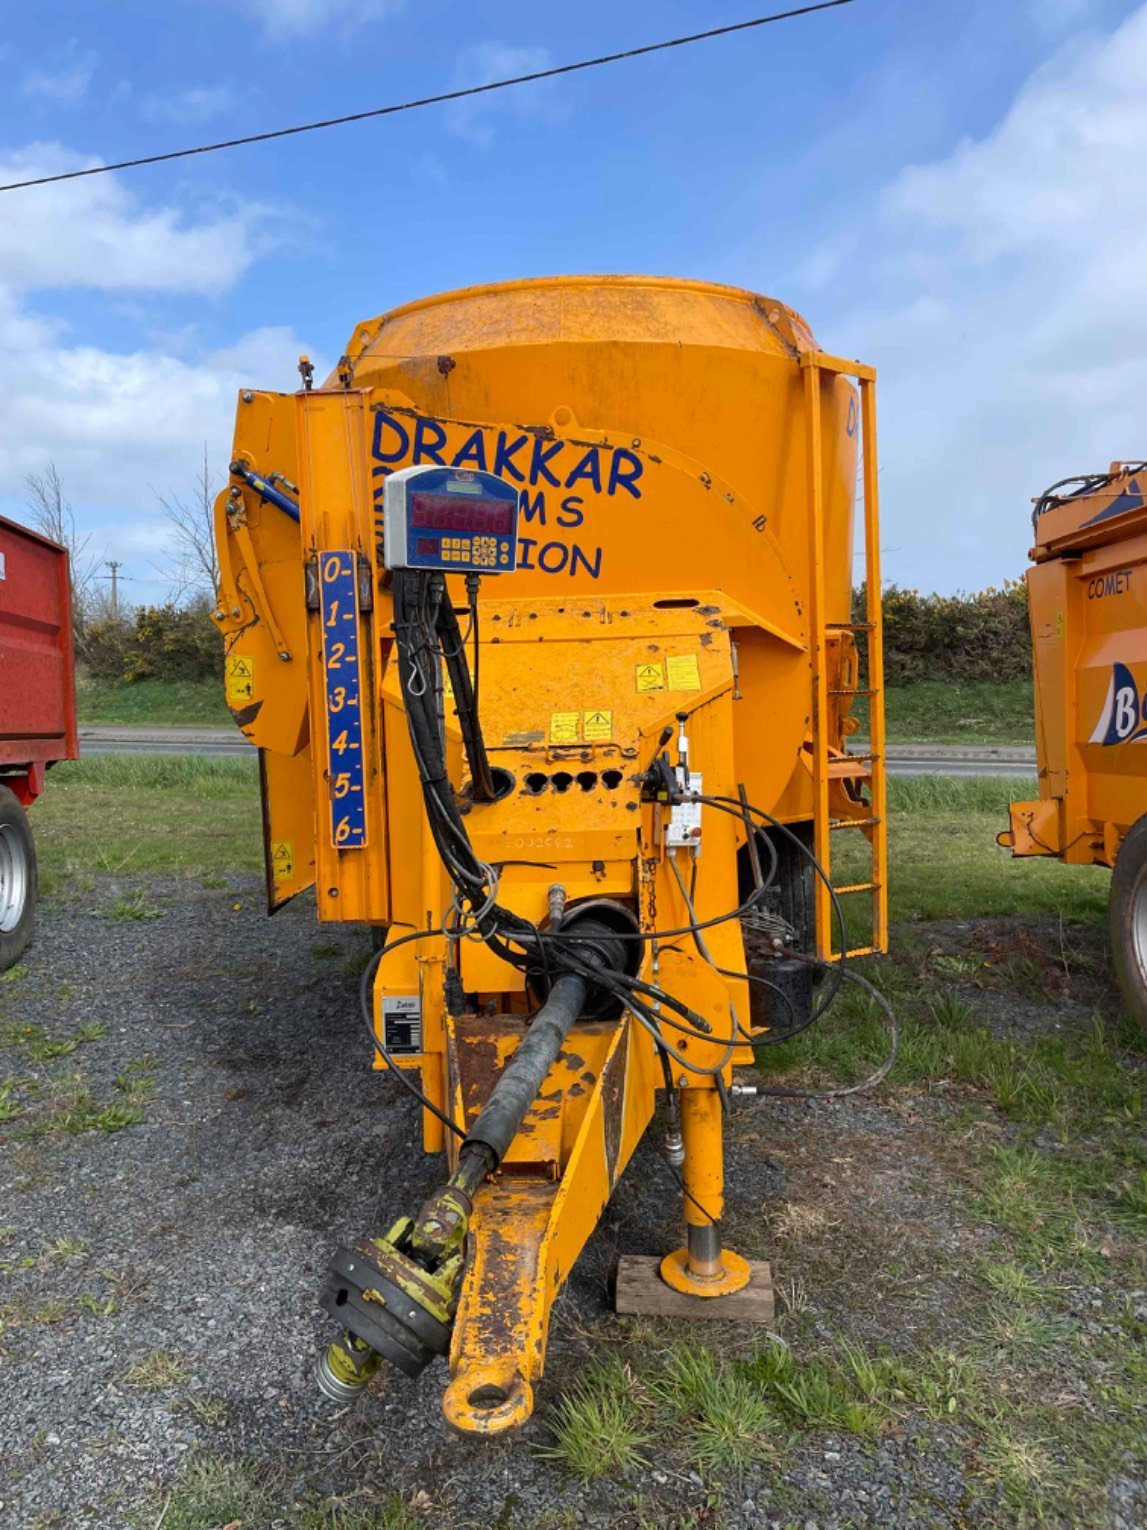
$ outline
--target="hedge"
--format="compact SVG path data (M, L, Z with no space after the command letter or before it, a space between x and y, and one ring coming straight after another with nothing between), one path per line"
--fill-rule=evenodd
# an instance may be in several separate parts
M1006 581L1003 586L990 588L975 594L929 595L892 585L885 588L882 603L886 684L897 686L925 680L974 681L1009 681L1031 678L1032 658L1026 586L1023 581ZM865 594L863 587L854 592L854 620L864 620Z
M893 585L886 588L883 598L886 684L897 686L923 680L974 681L1007 681L1030 678L1032 662L1026 587L1022 581L1011 581L975 594L927 595ZM212 606L204 599L187 604L140 608L129 617L96 619L87 624L79 649L90 673L101 678L131 680L154 679L184 680L222 674L222 643L210 616ZM854 620L864 619L864 587L854 591Z

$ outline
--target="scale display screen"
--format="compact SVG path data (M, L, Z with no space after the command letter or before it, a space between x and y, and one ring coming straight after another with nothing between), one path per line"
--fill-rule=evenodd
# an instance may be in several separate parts
M518 490L492 473L436 467L416 467L399 470L387 479L384 490L384 559L388 568L415 568L451 572L512 573L517 561Z

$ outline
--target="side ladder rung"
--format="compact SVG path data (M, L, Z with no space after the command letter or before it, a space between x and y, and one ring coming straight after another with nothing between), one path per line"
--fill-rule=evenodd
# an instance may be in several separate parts
M826 695L838 697L871 698L879 693L874 690L829 689Z
M877 882L868 882L836 887L833 889L837 896L841 896L863 892L874 891L881 885Z
M825 629L831 631L843 631L858 632L875 630L875 624L866 622L857 622L839 623L829 622L825 624Z
M829 823L830 832L844 829L869 827L879 825L882 820L878 817L866 817L868 818L834 820Z

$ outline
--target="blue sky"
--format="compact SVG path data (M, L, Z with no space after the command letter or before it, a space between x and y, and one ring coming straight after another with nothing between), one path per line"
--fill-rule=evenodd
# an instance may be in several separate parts
M746 285L803 311L825 349L864 357L880 369L885 576L924 589L978 588L1023 571L1030 498L1055 478L1147 452L1140 402L1147 373L1146 204L1141 167L1147 136L1147 6L1117 0L859 0L840 10L456 106L0 198L0 511L21 514L25 477L54 461L93 545L126 561L137 599L157 598L166 531L156 494L188 491L206 443L220 469L226 460L235 390L243 383L292 389L300 350L329 363L359 319L424 293L495 278L589 269L681 274ZM541 6L505 0L478 5L432 0L67 0L7 10L0 36L0 180L333 115L744 18L767 8L758 0Z

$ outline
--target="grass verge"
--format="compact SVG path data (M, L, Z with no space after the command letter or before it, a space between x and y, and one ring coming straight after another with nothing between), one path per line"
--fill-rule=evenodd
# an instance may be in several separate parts
M225 705L222 680L213 678L194 681L115 681L98 679L79 673L76 687L77 711L80 724L159 726L192 725L203 726L232 724L231 716Z
M954 683L935 681L886 688L886 713L889 739L895 743L943 743L977 745L1029 745L1034 743L1032 682ZM233 721L225 705L222 682L214 678L196 681L103 681L81 673L77 678L77 708L82 725L192 726L229 725ZM862 703L854 709L864 725L868 721Z
M984 682L921 682L904 686L888 686L885 697L886 723L890 742L907 744L1026 745L1034 744L1033 685L1029 680L996 683ZM863 702L853 708L863 727L867 728L867 708Z
M263 866L257 766L253 759L188 756L99 755L55 767L31 815L48 892L82 892L92 874L174 873L188 875L259 870ZM149 918L148 912L123 908L115 918Z

